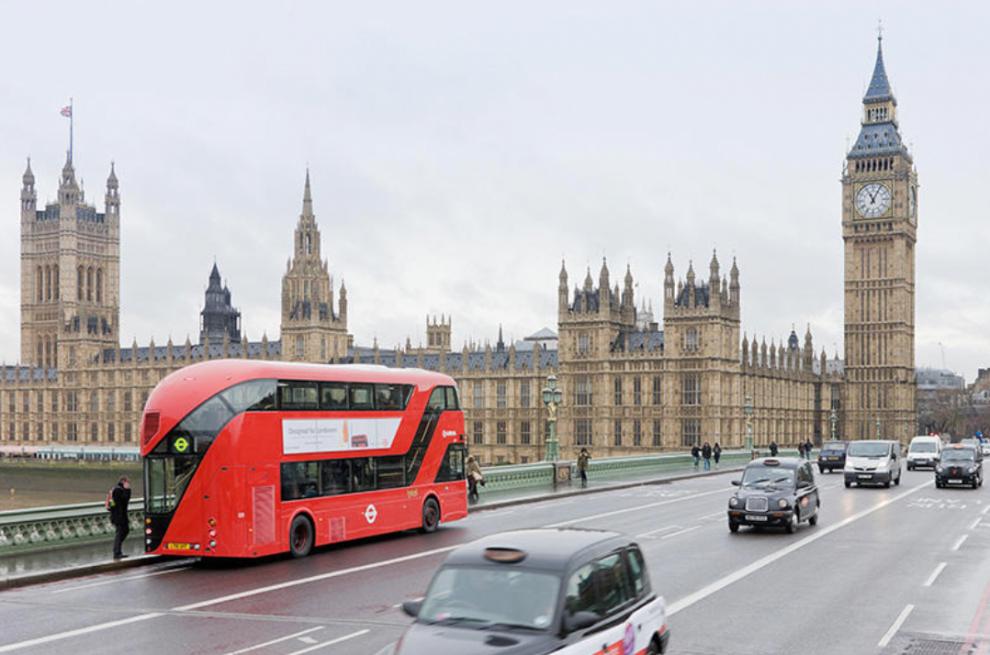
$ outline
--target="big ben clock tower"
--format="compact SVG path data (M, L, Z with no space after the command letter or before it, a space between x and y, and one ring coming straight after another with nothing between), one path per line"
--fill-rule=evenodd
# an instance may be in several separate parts
M878 37L878 47L873 75L863 101L864 110L860 134L847 156L843 178L842 226L844 245L844 340L845 360L844 411L845 421L843 436L848 439L886 438L907 442L916 432L916 404L914 364L915 286L915 250L917 223L917 177L913 161L899 134L895 100L886 74L882 53L882 37Z

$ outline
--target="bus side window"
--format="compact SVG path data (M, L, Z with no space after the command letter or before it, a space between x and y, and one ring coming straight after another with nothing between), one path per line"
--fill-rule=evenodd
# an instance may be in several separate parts
M313 410L318 409L318 386L316 382L287 381L279 383L279 408L283 410Z
M372 490L376 488L375 469L375 460L372 458L357 458L351 460L351 491L355 492Z
M377 458L377 489L397 488L405 486L404 456L389 456Z
M459 409L459 405L456 388L452 387L445 387L446 391L446 408L452 410Z
M427 411L434 412L442 412L446 407L446 393L444 387L437 387L432 392L427 405Z
M337 459L333 460L324 460L320 462L321 484L322 495L326 496L344 494L349 492L349 461L345 459Z
M376 406L376 410L394 411L404 409L405 405L402 390L403 385L383 384L375 384Z
M344 383L320 383L320 408L326 410L346 410L348 407L348 400L347 385Z
M369 384L351 384L349 388L350 392L350 409L355 410L370 410L374 409L373 385Z
M290 500L315 497L319 495L318 462L288 462L281 465L281 484L282 500Z

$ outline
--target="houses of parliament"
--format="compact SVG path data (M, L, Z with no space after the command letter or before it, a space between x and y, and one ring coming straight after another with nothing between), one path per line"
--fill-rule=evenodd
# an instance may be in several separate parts
M556 331L545 328L520 341L505 344L500 331L495 344L452 349L450 317L426 318L426 346L389 349L357 344L348 330L347 288L333 285L316 218L308 171L288 264L282 279L280 339L251 341L241 334L240 316L215 264L209 275L197 342L120 344L120 232L123 219L119 182L111 164L102 212L84 198L70 154L62 170L56 200L39 209L35 177L29 160L21 192L21 363L0 369L0 446L32 448L58 444L137 447L141 412L151 389L166 375L186 365L212 358L247 358L428 368L451 374L458 383L470 448L486 463L522 463L542 459L547 426L541 391L552 374L565 394L557 426L564 458L587 446L595 456L629 455L685 448L705 440L727 448L743 446L748 422L756 444L882 437L907 441L915 434L914 321L917 177L912 158L899 135L896 111L879 41L874 70L864 100L860 132L843 165L840 217L844 251L844 358L829 358L815 347L810 329L778 342L742 333L743 276L737 262L722 262L714 252L706 266L689 264L680 276L670 256L657 266L662 321L653 320L652 299L635 298L632 270L612 272L604 260L599 270L574 277L562 262L558 277Z

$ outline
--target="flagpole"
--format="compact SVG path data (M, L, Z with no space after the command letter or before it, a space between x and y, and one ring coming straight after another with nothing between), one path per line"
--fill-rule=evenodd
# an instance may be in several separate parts
M73 139L74 117L73 102L73 98L70 97L70 139L69 158L70 164L72 164L73 156Z

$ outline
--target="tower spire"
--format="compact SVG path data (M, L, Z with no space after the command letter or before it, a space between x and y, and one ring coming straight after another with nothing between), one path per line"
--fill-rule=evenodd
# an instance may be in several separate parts
M311 190L309 169L307 165L305 179L302 215L308 217L313 216Z
M893 96L885 69L882 48L882 27L878 27L877 50L875 64L871 80L864 98L864 102L879 102L889 100L893 100Z

